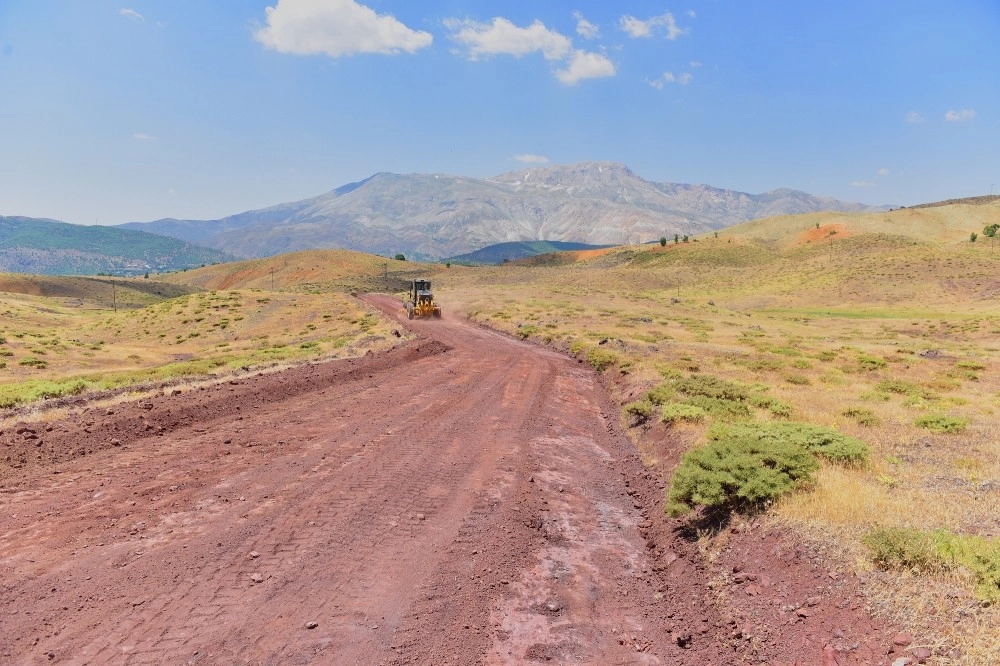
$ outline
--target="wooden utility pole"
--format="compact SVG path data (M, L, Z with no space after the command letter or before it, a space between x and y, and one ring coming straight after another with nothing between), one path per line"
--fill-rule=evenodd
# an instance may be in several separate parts
M113 304L113 309L115 313L117 312L116 299L116 287L114 281L112 281L111 284L112 288Z

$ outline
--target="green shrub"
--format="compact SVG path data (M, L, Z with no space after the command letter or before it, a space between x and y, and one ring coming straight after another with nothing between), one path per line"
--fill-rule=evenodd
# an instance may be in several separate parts
M534 334L537 334L540 330L537 326L531 325L527 325L523 326L519 326L515 331L515 335L521 339L525 339L529 337Z
M722 399L730 401L745 401L751 392L743 385L708 375L692 375L691 377L676 382L675 387L678 392L691 396L701 396Z
M811 383L810 379L804 375L798 374L790 374L784 377L785 381L794 385L810 385Z
M702 408L694 405L672 403L662 405L660 421L668 425L672 425L679 421L694 423L703 421L707 415L706 411Z
M623 408L623 417L631 428L646 422L652 416L654 407L653 403L646 399L642 399L626 404Z
M593 347L586 352L586 360L596 371L601 372L617 363L619 358L615 352L598 347Z
M33 357L26 357L20 361L19 360L19 365L31 367L34 367L38 369L43 369L47 367L47 362Z
M864 370L873 371L887 367L887 361L882 358L873 356L863 353L859 353L857 356L858 365Z
M770 423L736 424L716 424L709 429L707 436L710 441L720 441L728 439L742 439L758 441L772 441L790 444L834 462L851 465L858 465L866 462L870 454L868 446L862 441L829 428L800 422L772 422Z
M778 359L763 357L755 358L744 363L745 367L750 370L755 372L768 371L776 371L780 370L784 367L784 363Z
M648 392L647 395L648 400L654 405L663 405L673 398L676 393L675 389L669 384L664 383L655 387Z
M968 535L959 535L946 530L923 531L907 528L878 528L862 537L862 542L867 548L872 561L882 569L904 569L920 572L927 572L963 568L972 574L976 595L984 602L994 604L1000 602L1000 540Z
M982 363L978 361L970 360L963 360L956 363L956 367L967 370L983 370L987 367Z
M877 391L897 394L901 395L926 396L929 392L915 384L909 381L894 379L888 379L877 382L875 386Z
M947 433L951 434L963 432L968 424L968 419L949 416L944 414L929 414L917 418L914 423L916 427L924 428L937 433Z
M861 426L870 427L876 426L881 424L881 419L877 417L873 411L869 409L861 407L851 407L840 413L844 416L852 419Z
M692 405L700 408L715 418L727 420L746 420L754 417L751 408L745 403L723 398L718 398L701 395L696 395L684 400L684 404Z
M674 474L668 494L666 509L672 516L679 516L699 506L730 511L757 507L809 482L818 465L814 457L799 447L786 442L737 437L714 440L703 446L687 451Z

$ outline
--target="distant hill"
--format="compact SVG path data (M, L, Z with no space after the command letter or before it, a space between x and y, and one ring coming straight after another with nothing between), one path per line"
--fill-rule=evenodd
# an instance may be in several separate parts
M757 195L700 185L646 182L624 165L609 161L531 168L484 179L438 174L379 174L308 199L207 221L165 219L146 223L127 223L124 228L150 231L213 247L243 257L262 257L298 250L321 248L344 248L390 256L399 251L416 260L458 256L497 243L548 240L602 245L635 244L665 236L697 234L768 216L829 210L852 211L879 211L887 208L845 202L784 188Z
M581 243L554 241L525 241L502 243L488 246L472 252L452 257L448 260L458 263L479 264L497 264L526 258L548 253L569 251L601 249L613 246L607 245L592 245Z
M52 275L95 275L99 273L119 275L135 275L153 271L168 271L232 260L232 256L220 250L198 246L190 242L146 232L117 227L76 225L45 219L0 216L0 271Z

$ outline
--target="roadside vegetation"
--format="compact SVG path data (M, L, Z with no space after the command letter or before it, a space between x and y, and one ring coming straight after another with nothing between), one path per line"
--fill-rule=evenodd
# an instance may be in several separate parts
M664 498L664 510L692 521L725 521L732 512L750 513L789 528L866 577L871 606L934 638L943 663L987 663L996 658L1000 608L1000 317L995 302L1000 293L1000 258L987 243L967 243L968 230L955 229L944 243L954 211L931 209L929 222L910 210L896 217L915 226L916 237L886 233L898 211L866 223L874 230L859 234L846 215L784 218L784 229L753 223L685 243L624 248L555 261L541 257L495 268L454 268L437 278L443 301L461 304L475 321L573 354L604 375L621 401L622 418L652 466L660 466L671 483ZM679 460L664 459L664 439L686 450Z
M78 290L81 278L36 278L49 292L68 294L43 296L0 292L0 409L28 405L40 400L170 381L200 379L239 371L328 358L352 356L394 345L399 340L391 334L392 325L351 298L336 280L357 269L353 264L344 269L334 256L302 253L297 264L289 261L291 254L272 264L263 259L233 278L230 264L167 275L168 284L142 278L116 280L116 301L112 303L110 284ZM283 271L299 269L307 261L328 267L325 284L294 282ZM232 289L204 289L196 285L199 280L211 281L213 275L226 275ZM248 282L270 285L271 268L275 268L275 290L243 286ZM27 288L32 276L19 276L21 291L44 291ZM376 258L346 252L369 262ZM163 297L150 284L161 284Z

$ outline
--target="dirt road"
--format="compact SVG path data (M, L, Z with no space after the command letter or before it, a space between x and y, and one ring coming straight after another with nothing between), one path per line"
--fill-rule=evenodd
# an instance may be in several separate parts
M106 409L80 405L66 421L9 428L0 438L0 457L5 457L0 497L0 662L6 664L447 664L509 664L540 661L604 664L725 663L713 640L717 620L694 592L670 596L670 580L692 578L689 561L653 541L661 492L617 428L617 408L608 404L591 371L571 359L447 318L410 324L422 337L384 355L317 365ZM399 302L376 295L370 302L395 316ZM709 627L692 638L677 622Z

